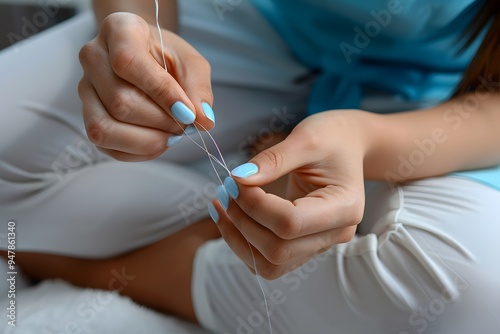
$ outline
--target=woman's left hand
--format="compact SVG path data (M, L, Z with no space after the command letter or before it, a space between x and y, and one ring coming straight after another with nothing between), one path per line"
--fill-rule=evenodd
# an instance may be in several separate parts
M222 236L237 256L255 272L255 264L259 274L266 279L275 279L297 268L313 257L329 249L336 244L348 242L352 239L364 213L364 185L363 162L372 141L370 123L376 115L358 110L327 111L308 117L298 125L284 141L260 153L248 163L233 170L233 177L225 180L225 187L219 187L219 198L210 209L212 217L216 220ZM265 192L260 187L288 174L286 199ZM229 200L227 193L234 199Z

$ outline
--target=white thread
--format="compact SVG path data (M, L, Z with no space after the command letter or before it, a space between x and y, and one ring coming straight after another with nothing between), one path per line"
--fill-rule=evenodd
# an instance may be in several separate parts
M195 127L199 135L203 145L203 147L196 142L184 129L182 129L182 125L173 117L173 118L182 130L184 133L194 144L207 153L208 157L217 177L222 185L223 182L218 173L212 161L214 161L224 168L228 172L229 176L231 174L226 164L219 148L217 144L213 138L209 133L209 135L217 149L218 153L221 158L222 162L217 159L214 155L210 153L202 136L199 130ZM159 20L159 5L158 0L155 0L155 6L156 28L157 26L160 41L161 51L161 56L163 60L164 69L168 72L168 69L165 58L165 51L162 31ZM202 125L197 122L194 122L200 126L208 133L208 131Z
M273 334L273 329L271 321L271 318L268 305L267 300L264 289L258 274L257 266L253 250L249 242L247 241L252 257L257 281L263 296L264 300L265 307L267 315L269 330L270 334Z
M189 134L187 134L185 130L183 130L186 135L190 140L207 153L209 159L213 169L220 183L223 184L223 182L217 171L213 162L214 161L218 163L221 166L227 171L230 176L232 174L231 173L228 168L219 149L217 144L213 138L213 137L209 136L212 138L213 142L217 149L223 162L221 162L212 154L209 151L201 133L198 128L195 127L198 133L203 145L203 147L197 143L196 142L195 140L191 138ZM198 122L194 122L199 125L202 126Z
M165 70L168 72L168 68L166 63L165 56L164 44L162 35L162 31L160 26L159 15L159 5L158 0L155 0L156 18L156 24L158 31L160 40L161 48L161 55L163 62Z
M225 169L231 177L231 173L225 161L221 151L218 145L213 137L205 127L199 123L195 121L196 125L200 126L208 135L212 141L220 157L220 161L209 151L201 133L199 129L196 126L195 128L202 142L203 146L199 144L183 129L181 124L173 117L172 117L190 140L207 154L213 169L219 181L223 184L223 182L216 169L214 163L214 161ZM265 292L261 280L260 280L255 257L251 244L247 241L252 257L257 282L262 293L264 300L265 307L267 315L269 329L269 333L273 334L273 330L269 308ZM163 37L159 21L159 5L158 0L155 0L156 14L156 25L158 29L161 47L162 56L164 65L164 69L168 72L168 69L165 58Z

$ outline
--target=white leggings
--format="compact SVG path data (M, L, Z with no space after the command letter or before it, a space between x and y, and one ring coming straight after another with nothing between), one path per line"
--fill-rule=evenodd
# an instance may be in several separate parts
M144 246L163 238L186 225L208 216L206 204L217 195L214 172L209 170L207 155L186 138L156 161L141 163L122 163L106 157L95 149L85 135L77 89L82 72L78 59L78 51L96 32L91 13L87 13L25 43L0 54L0 218L17 220L18 250L45 252L84 257L107 257ZM254 32L267 38L267 45L260 40L241 40L247 25L225 32L224 39L219 35L220 21L209 0L201 4L182 7L182 35L211 60L217 124L212 133L224 154L230 169L247 160L254 140L258 136L265 142L272 136L272 131L282 131L298 122L305 107L310 81L299 80L310 72L288 56L282 65L275 62L287 47L261 17L255 15L241 20L258 28ZM205 15L205 20L194 19ZM213 145L209 146L216 155Z
M215 184L207 169L205 154L186 140L156 161L143 163L120 163L98 153L88 141L84 132L76 86L82 72L77 60L78 49L95 34L91 14L86 14L51 31L43 33L16 49L0 52L0 235L5 232L8 219L17 221L17 250L41 252L87 258L106 258L153 243L191 223L207 217L206 203L215 193ZM482 185L456 177L443 177L418 181L392 188L382 184L369 184L367 191L367 209L357 237L349 243L336 246L285 277L263 284L270 309L274 334L371 333L397 334L414 333L498 333L500 302L500 242L499 192ZM285 44L260 15L246 2L238 2L233 11L217 12L211 0L181 1L181 35L197 48L212 64L217 124L213 132L231 167L245 160L252 138L268 139L273 131L281 131L299 121L306 104L311 82L310 72L290 56ZM193 296L198 319L204 327L222 333L268 333L267 320L262 307L262 296L255 279L222 241L207 242L197 253L194 266ZM393 99L375 106L366 101L364 109L399 108Z
M500 230L499 215L500 192L468 180L452 177L444 177L417 181L392 189L383 184L371 184L367 193L367 208L356 238L345 244L338 245L293 272L273 281L264 283L274 333L312 333L409 334L417 333L470 334L476 332L494 334L500 329L499 234ZM198 251L194 269L193 294L198 317L204 326L221 333L269 333L263 298L255 278L222 240L207 243Z

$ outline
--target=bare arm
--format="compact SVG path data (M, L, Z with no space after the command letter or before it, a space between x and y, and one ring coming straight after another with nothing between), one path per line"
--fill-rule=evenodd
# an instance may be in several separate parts
M458 171L489 167L500 164L500 94L486 89L455 98L439 106L425 110L374 117L367 129L371 143L369 153L365 158L364 167L366 179L401 181L427 177Z
M128 12L136 14L140 16L150 24L155 24L155 4L154 0L141 1L137 0L93 0L93 8L98 22L100 23L110 14L116 12ZM159 0L160 12L160 23L163 28L174 32L177 31L178 25L178 21L177 0Z
M500 93L484 91L455 98L437 107L418 111L385 115L356 110L332 110L312 115L297 125L284 141L260 153L247 164L237 167L232 173L234 179L225 180L226 194L220 191L218 200L212 203L211 212L223 237L239 258L254 269L253 254L260 274L267 279L275 279L296 268L312 257L336 244L344 243L352 239L363 216L365 199L364 188L364 179L369 179L397 182L434 176L462 170L488 167L500 164ZM286 198L282 198L266 192L260 187L288 174ZM250 251L248 243L256 248ZM229 201L227 193L235 200Z

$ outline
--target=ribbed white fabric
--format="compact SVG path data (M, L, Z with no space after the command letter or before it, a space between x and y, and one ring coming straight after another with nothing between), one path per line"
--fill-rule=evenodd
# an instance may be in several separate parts
M500 193L486 186L456 177L444 177L418 181L390 189L384 184L375 185L367 192L367 209L357 237L350 242L336 246L293 272L277 280L264 282L275 333L292 334L315 333L391 334L436 333L470 334L475 332L496 334L500 325L500 266L498 260L500 253L500 220L498 212ZM235 256L222 240L206 243L196 254L193 294L198 318L204 326L216 332L233 334L268 333L267 320L258 286L253 275Z

